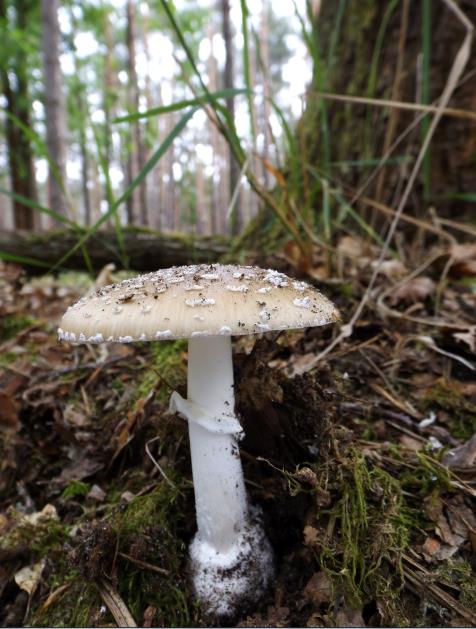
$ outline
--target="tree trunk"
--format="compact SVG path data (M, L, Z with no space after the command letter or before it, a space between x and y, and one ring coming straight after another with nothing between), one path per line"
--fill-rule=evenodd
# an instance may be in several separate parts
M139 95L138 80L136 68L136 26L135 3L133 0L128 0L126 5L127 17L127 24L126 39L128 54L128 72L129 76L128 89L128 93L129 109L131 113L135 113L139 111ZM140 122L138 121L132 123L132 135L129 149L128 162L128 172L129 184L135 179L145 164L145 157ZM148 224L147 193L146 180L144 180L131 196L131 213L133 220L139 224L144 226Z
M234 86L234 51L232 31L230 16L230 0L221 0L222 24L222 32L225 48L225 65L223 79L223 85L225 89L232 89ZM228 154L229 166L229 198L231 199L239 182L239 168L230 146ZM242 221L239 194L236 199L231 222L231 232L234 236L242 231ZM226 107L232 119L235 119L235 100L233 96L226 98Z
M125 228L124 233L124 246L131 268L140 271L151 271L172 266L196 263L213 263L229 251L230 242L227 238L184 235L168 235L157 232ZM6 253L25 256L39 264L27 266L30 271L43 272L63 257L77 242L78 235L70 231L55 231L39 235L24 235L20 233L0 232L0 250ZM87 243L88 252L94 269L99 270L106 264L113 262L120 265L119 251L116 233L109 231L105 231L92 236ZM85 261L79 249L65 263L65 268L85 270Z
M0 73L3 94L6 101L6 133L10 182L10 188L13 193L35 201L37 197L35 173L33 155L29 138L24 134L15 120L26 128L30 128L30 114L31 106L28 87L27 65L28 61L25 49L21 46L14 46L12 41L9 47L10 56L5 63L0 64ZM15 14L15 24L9 25L10 19L7 13L7 5L6 0L0 0L0 18L8 30L27 31L30 16L35 4L30 0L15 0L14 6ZM32 208L24 204L21 200L13 199L13 221L15 229L30 230L34 228L34 216Z
M336 26L341 4L337 2L323 2L314 17L313 38L320 50L321 66L326 68L324 82L316 67L311 85L307 95L306 110L299 124L298 135L303 163L322 167L325 162L322 148L326 143L322 129L326 127L330 162L358 162L364 159L378 159L418 115L414 112L322 99L315 93L320 90L342 94L416 103L422 102L422 76L421 69L424 31L422 2L377 3L372 0L347 0L336 38ZM429 200L434 199L440 212L460 211L464 203L448 200L453 194L473 192L476 186L475 166L468 157L475 154L476 139L474 123L462 118L443 116L430 147L431 167L425 178L422 172L417 183L412 212L426 212L429 202L417 207L424 188L429 187ZM464 28L442 0L431 2L429 85L429 103L433 102L441 93L458 50L464 38ZM396 202L395 193L405 182L410 170L399 165L386 167L365 192L379 201L392 205ZM476 98L476 82L470 79L464 81L452 97L451 107L473 111ZM371 172L360 168L339 170L334 168L329 174L335 182L355 190ZM423 123L392 154L414 156L422 143ZM476 23L476 4L471 0L463 0L457 4L472 23ZM376 39L380 36L382 43L378 56L374 58ZM319 207L320 192L316 190L315 207ZM322 114L323 106L328 113L325 123ZM473 40L473 58L476 45Z
M46 142L49 155L48 196L50 209L62 216L67 216L66 199L64 190L66 186L66 119L62 77L59 59L60 32L58 18L58 0L41 0L41 12L44 82L44 99L46 122Z
M220 134L215 125L208 121L210 133L210 140L212 148L212 164L213 168L211 192L210 215L211 230L213 234L224 233L224 222L220 219L225 210L220 204L220 188L217 184L217 180L221 181L223 166L220 159ZM217 89L217 61L214 53L213 38L215 34L214 22L211 20L209 28L208 37L210 41L210 53L207 64L208 82L208 89L214 93Z

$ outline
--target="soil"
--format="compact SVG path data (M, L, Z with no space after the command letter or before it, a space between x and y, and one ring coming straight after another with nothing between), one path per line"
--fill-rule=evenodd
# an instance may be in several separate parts
M277 579L259 604L236 619L239 627L388 626L476 626L476 586L474 570L476 543L476 405L475 348L476 296L468 257L440 283L442 261L436 259L425 271L423 283L382 273L371 299L348 338L343 339L320 362L314 359L337 336L337 326L237 339L235 346L237 409L247 437L239 444L250 501L262 509L265 530L277 557ZM139 626L211 626L193 597L187 570L187 548L195 532L194 503L186 425L167 411L171 390L186 394L186 342L141 343L126 345L74 346L56 341L56 325L63 311L92 285L87 276L74 273L31 279L18 266L5 264L0 272L0 626L125 626L133 620ZM364 290L372 268L372 252L357 266L345 257L338 281L325 276L317 259L306 279L314 282L336 303L347 322ZM269 259L267 265L298 275L290 260Z

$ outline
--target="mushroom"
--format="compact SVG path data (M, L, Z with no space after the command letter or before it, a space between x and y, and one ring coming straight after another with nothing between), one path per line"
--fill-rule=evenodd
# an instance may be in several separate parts
M70 307L62 319L58 338L72 342L86 343L147 341L188 338L188 397L184 400L177 392L171 393L170 408L188 420L197 523L197 532L190 546L190 564L195 593L207 613L228 618L259 600L272 580L274 573L273 552L264 532L259 510L248 503L238 445L244 433L235 412L231 336L324 325L339 318L334 305L316 289L304 282L294 280L279 272L255 267L213 264L169 268L99 288Z

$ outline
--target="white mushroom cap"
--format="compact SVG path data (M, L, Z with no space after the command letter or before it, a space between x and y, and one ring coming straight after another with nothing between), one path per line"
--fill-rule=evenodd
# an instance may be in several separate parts
M58 331L60 339L75 342L99 343L104 341L119 342L146 341L165 339L189 338L197 336L240 335L324 325L337 320L339 315L334 305L314 287L273 270L264 270L257 267L213 264L176 267L160 270L97 289L69 308L63 317Z

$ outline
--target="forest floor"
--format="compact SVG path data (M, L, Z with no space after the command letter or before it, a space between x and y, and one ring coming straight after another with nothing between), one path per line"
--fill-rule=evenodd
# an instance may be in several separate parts
M235 340L237 407L247 434L240 447L251 502L262 506L267 533L276 553L278 570L275 583L258 608L242 613L237 626L476 626L475 550L476 444L476 246L462 245L452 256L435 254L417 276L393 258L384 262L369 301L355 325L352 336L343 339L320 362L314 359L338 333L332 326ZM187 577L187 548L196 528L186 423L168 412L168 399L173 388L185 396L186 342L70 346L56 340L57 321L68 306L89 288L91 279L75 273L29 279L17 265L2 265L0 272L0 625L4 626L117 626L129 613L139 626L211 626L193 599ZM377 255L372 247L345 236L338 246L338 267L331 275L324 260L315 260L310 274L348 320L363 295ZM297 273L291 260L278 257L259 262L291 274Z

